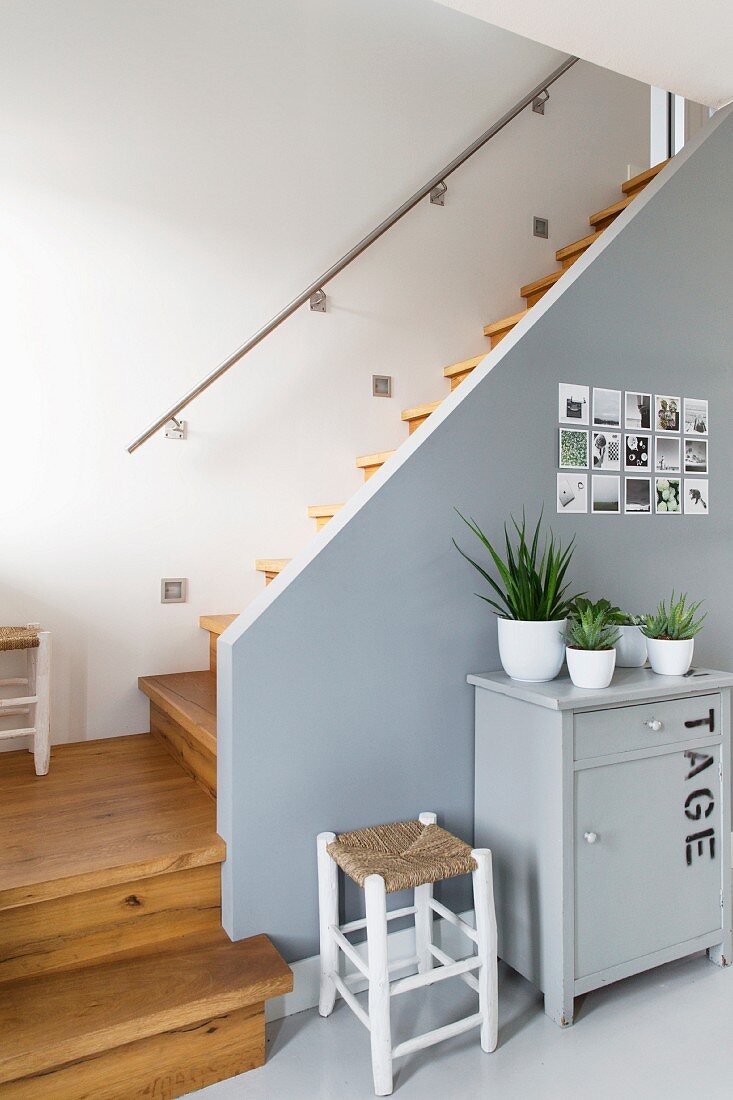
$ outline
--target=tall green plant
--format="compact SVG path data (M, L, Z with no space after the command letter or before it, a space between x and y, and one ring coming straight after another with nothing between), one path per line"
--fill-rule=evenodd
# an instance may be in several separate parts
M620 633L616 622L620 609L612 607L608 600L602 599L595 603L585 600L577 600L567 630L567 645L582 650L608 650L613 648L620 638Z
M702 605L702 600L687 607L687 594L682 594L677 600L673 590L668 607L664 600L661 601L656 612L647 616L641 631L649 638L667 640L689 640L696 636L702 627L707 613L696 619L695 616Z
M566 572L574 551L574 538L565 550L551 532L546 536L540 555L540 535L543 516L542 512L533 533L528 537L524 511L521 524L510 516L516 538L514 546L508 527L504 523L505 557L501 556L475 521L457 513L488 551L498 574L498 581L479 563L462 550L454 539L453 543L461 554L491 586L499 601L476 593L502 617L521 621L548 621L566 618L576 597L567 595L569 584L565 583Z

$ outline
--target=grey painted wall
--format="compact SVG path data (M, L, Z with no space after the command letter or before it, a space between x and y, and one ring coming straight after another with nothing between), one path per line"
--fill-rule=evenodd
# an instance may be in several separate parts
M291 960L317 952L317 905L314 837L322 829L344 830L436 809L445 825L470 840L472 831L473 737L472 689L465 684L466 673L498 667L495 620L476 597L473 573L451 546L452 536L469 543L453 506L471 514L496 538L509 511L536 514L544 502L554 529L567 538L578 535L573 574L577 585L631 607L648 608L674 585L708 601L710 620L699 642L699 660L733 669L732 600L730 576L731 498L727 480L733 467L733 401L730 384L733 323L730 294L733 276L733 114L718 115L700 144L618 234L609 231L605 247L502 359L422 441L407 460L255 619L232 631L221 646L220 825L230 851L225 870L225 921L235 938L266 930ZM711 513L709 517L555 516L556 390L559 381L708 397L711 402ZM453 904L469 903L466 889L457 881L449 892ZM353 911L358 903L350 890L346 905Z

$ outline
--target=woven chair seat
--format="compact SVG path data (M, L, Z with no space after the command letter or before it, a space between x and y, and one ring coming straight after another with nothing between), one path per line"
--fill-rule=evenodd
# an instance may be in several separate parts
M436 824L423 825L418 819L364 828L340 835L326 849L345 874L363 888L368 875L377 874L384 879L387 892L394 892L468 873L476 869L470 846Z
M38 629L31 627L16 627L0 626L0 651L25 650L39 647Z

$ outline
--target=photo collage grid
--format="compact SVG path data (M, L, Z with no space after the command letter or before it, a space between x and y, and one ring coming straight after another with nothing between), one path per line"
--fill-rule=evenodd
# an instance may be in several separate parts
M609 389L560 382L558 392L558 433L557 512L629 515L709 515L709 412L707 399Z

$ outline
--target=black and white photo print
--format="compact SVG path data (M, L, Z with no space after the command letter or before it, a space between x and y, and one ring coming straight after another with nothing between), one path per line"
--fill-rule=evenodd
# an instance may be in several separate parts
M680 439L661 436L657 436L655 443L655 468L657 472L676 473L681 473L681 455Z
M593 388L593 425L619 429L621 425L621 391L599 388Z
M621 437L620 433L604 431L593 431L592 436L592 467L594 471L602 471L621 470Z
M588 509L588 474L558 473L557 478L557 513L585 513Z
M624 466L627 471L637 471L648 472L652 470L651 455L651 447L652 437L628 432L625 436L624 457Z
M680 421L681 403L679 397L656 395L655 400L655 430L661 432L680 432Z
M637 431L650 431L652 426L651 419L651 407L652 401L651 394L631 392L627 391L625 395L625 428Z
M621 478L618 476L593 474L592 479L592 512L596 514L619 514L621 510L620 487Z
M684 405L684 430L687 435L708 435L708 401L705 399L685 398Z
M709 484L707 479L687 478L684 481L684 513L691 515L707 515L709 504Z
M652 511L651 486L651 478L630 477L625 480L625 513L636 515L650 515Z
M560 423L583 425L588 425L590 413L590 392L589 387L575 384L559 383L559 401L558 418Z
M689 438L684 440L684 469L685 473L697 474L706 474L709 472L708 467L708 443L707 439Z

